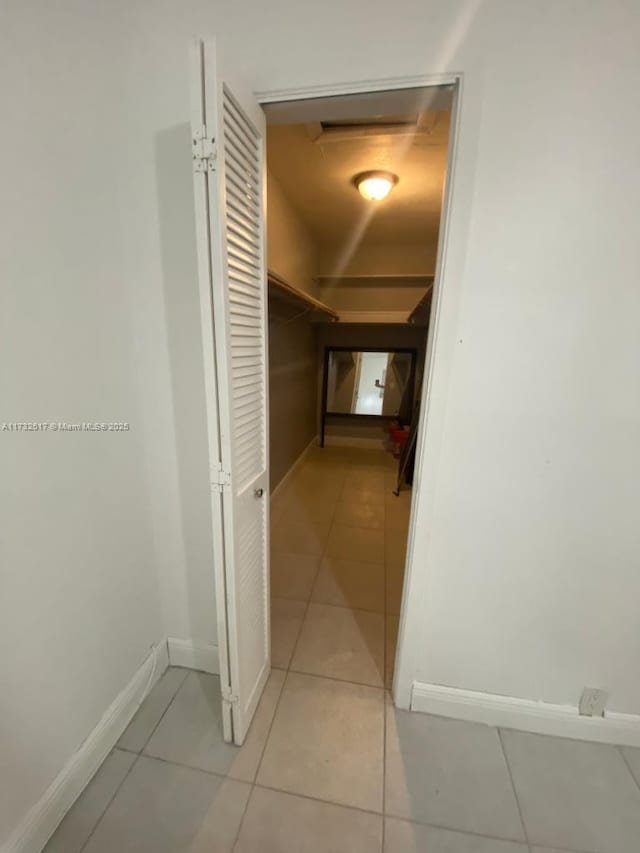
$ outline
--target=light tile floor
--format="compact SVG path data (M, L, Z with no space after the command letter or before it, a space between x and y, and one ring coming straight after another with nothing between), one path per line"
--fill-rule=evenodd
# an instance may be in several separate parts
M394 496L398 464L388 453L347 448L315 448L277 500L272 512L272 655L274 664L294 671L378 687L391 687L400 608L411 495L406 486L399 496ZM302 611L284 603L284 599L305 604Z
M389 692L396 642L410 493L394 498L395 472L390 459L381 453L335 449L315 450L276 505L272 522L272 672L245 744L239 749L222 743L218 677L174 668L166 671L114 749L46 846L46 853L331 853L634 853L640 850L640 750L526 734L393 709Z

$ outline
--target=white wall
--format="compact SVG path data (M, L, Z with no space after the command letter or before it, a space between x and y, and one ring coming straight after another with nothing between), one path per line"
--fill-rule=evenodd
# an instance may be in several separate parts
M407 644L400 677L559 702L574 702L583 683L609 688L611 708L640 713L637 526L640 357L637 218L640 178L637 168L639 11L633 2L584 3L570 0L459 2L357 0L310 5L284 0L252 5L221 0L139 0L126 4L9 2L3 8L3 272L3 418L127 418L134 426L127 437L2 436L4 505L2 619L3 675L3 769L12 764L12 786L3 801L1 837L39 795L130 675L171 616L172 590L179 589L185 622L206 578L186 582L185 534L171 340L162 259L169 238L163 224L161 139L167 132L185 133L188 119L186 40L195 34L217 33L226 53L259 90L454 70L465 74L454 200L432 390L424 500L418 508ZM190 263L185 263L184 288L193 288Z
M118 7L67 1L58 4L5 2L2 10L0 77L3 128L0 163L0 421L128 421L131 428L126 434L0 432L0 643L0 847L76 751L147 656L151 645L169 635L216 642L215 605L211 572L204 410L196 283L189 251L193 245L190 164L175 154L175 136L185 132L158 121L157 135L137 115L148 81L141 86L127 74L125 21L115 14Z
M145 302L138 309L145 333L153 326L154 336L142 350L145 361L144 381L157 379L166 395L165 410L151 409L152 417L147 418L147 434L154 450L149 462L151 495L158 525L156 532L158 547L157 562L167 637L189 640L203 646L218 644L213 579L213 550L206 414L195 235L193 180L190 160L184 156L185 146L190 145L190 134L186 126L163 129L154 139L155 181L148 189L150 199L157 199L157 219L148 219L146 210L137 211L136 230L143 221L148 232L141 235L149 247L157 243L158 257L136 253L137 241L131 248L131 279L146 284ZM150 278L144 267L151 257L161 264ZM137 168L142 171L148 159L139 152ZM167 478L166 469L169 459L172 467L171 480ZM166 348L163 364L155 358ZM144 386L140 392L146 399L150 390Z
M129 433L0 432L0 649L0 845L49 785L149 653L149 647L165 635L158 587L155 524L147 474L146 398L140 394L140 352L148 343L135 340L134 283L126 272L127 185L122 179L127 117L122 98L124 78L113 58L121 41L120 27L110 14L97 8L90 27L82 6L12 3L3 5L1 87L3 137L0 164L1 364L0 421L129 421ZM166 363L162 347L155 354L158 373ZM163 445L170 459L176 456L171 441Z
M635 285L639 256L635 222L640 194L636 164L639 11L630 1L588 5L574 0L458 2L330 2L312 7L283 0L251 6L223 2L155 3L141 1L128 8L130 74L139 89L135 145L143 145L162 129L187 120L185 40L195 33L217 33L224 51L255 89L263 90L447 71L464 72L463 102L438 351L434 369L425 502L419 507L412 612L406 639L414 653L404 660L400 677L571 703L585 682L609 688L611 707L640 713L640 684L632 675L640 650L636 605L640 590L635 512L638 496L638 315L640 292ZM129 189L134 196L145 191L141 178ZM149 221L156 212L147 193Z
M463 203L470 202L468 241L457 319L445 295L441 335L455 342L456 352L436 356L434 390L447 412L427 446L427 459L442 454L436 470L425 461L423 474L433 485L417 516L416 580L414 609L425 608L420 622L411 620L402 677L575 706L584 684L610 690L609 709L640 714L640 683L635 676L640 653L637 613L640 544L636 521L639 492L640 359L638 266L640 256L634 222L640 201L640 177L634 163L640 117L635 93L640 79L635 46L639 33L638 5L557 3L541 8L506 11L487 49L473 193L454 202L450 287L459 271L457 216ZM469 151L463 135L460 156Z

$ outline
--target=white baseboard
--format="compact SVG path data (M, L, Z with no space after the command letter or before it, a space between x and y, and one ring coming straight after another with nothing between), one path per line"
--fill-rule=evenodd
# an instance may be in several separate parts
M218 646L212 644L194 643L193 641L169 637L167 642L170 665L188 668L214 674L220 674Z
M431 684L414 682L411 700L411 710L505 728L575 739L639 747L640 743L640 715L612 712L603 717L580 716L577 707L558 705Z
M281 498L286 494L287 488L296 472L304 462L312 448L318 446L319 440L318 436L314 436L290 467L271 493L270 498L270 515L271 527L277 522L283 506Z
M350 447L385 450L386 438L368 438L352 436L344 436L325 433L325 446L334 447Z
M168 666L167 643L163 641L155 646L150 654L106 711L99 722L80 747L71 757L41 798L31 809L2 848L2 853L40 853L64 816L87 785L118 740L143 700Z
M313 447L318 446L319 439L316 434L303 450L284 475L272 491L270 497L270 502L273 505L284 491L288 483L304 461L306 457Z

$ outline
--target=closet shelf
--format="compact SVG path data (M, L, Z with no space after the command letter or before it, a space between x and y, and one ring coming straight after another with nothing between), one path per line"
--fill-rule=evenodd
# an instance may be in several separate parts
M430 305L433 289L433 279L426 291L419 301L410 313L409 313L407 322L416 325L428 325L429 314L430 310Z
M433 281L434 275L423 273L400 273L398 274L324 274L315 276L315 280L322 286L334 285L343 283L349 286L361 285L370 286L374 285L379 286L392 286L397 283L401 283L405 285L420 285L424 286Z
M337 312L319 300L291 285L274 272L268 269L268 283L271 293L275 294L284 301L306 308L320 319L335 322L339 320L339 316Z
M348 310L340 312L340 323L354 325L407 325L409 321L408 318L408 311L378 310L366 311L368 310Z
M321 287L327 287L343 285L350 288L365 287L377 287L392 290L394 286L419 287L422 291L419 299L413 308L401 310L391 308L382 310L378 309L339 310L339 323L354 325L408 325L427 326L434 278L432 274L382 274L378 275L317 275L316 280Z

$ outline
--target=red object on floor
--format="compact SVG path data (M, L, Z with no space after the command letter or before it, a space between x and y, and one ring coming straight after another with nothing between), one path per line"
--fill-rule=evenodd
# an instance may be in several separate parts
M391 440L402 447L407 440L409 435L409 431L401 429L392 429L390 432Z
M402 429L398 427L393 427L389 429L390 438L392 445L392 453L395 458L400 458L404 444L406 443L409 436L409 430Z

